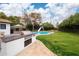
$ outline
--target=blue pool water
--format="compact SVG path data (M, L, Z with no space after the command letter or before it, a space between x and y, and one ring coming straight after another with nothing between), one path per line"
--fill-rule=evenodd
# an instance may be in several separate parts
M39 32L32 32L35 34L41 34L46 35L44 34L49 34L49 32L45 31L41 31Z

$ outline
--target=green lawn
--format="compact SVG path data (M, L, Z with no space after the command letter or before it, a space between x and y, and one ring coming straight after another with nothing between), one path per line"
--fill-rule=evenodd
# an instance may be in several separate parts
M79 54L79 34L72 33L60 32L55 32L54 34L48 35L41 35L37 37L37 39L43 42L51 51L60 56L62 55L63 56L78 56Z

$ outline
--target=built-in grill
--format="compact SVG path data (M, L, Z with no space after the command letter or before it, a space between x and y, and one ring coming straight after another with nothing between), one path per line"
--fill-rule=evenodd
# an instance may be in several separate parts
M25 47L31 43L32 43L32 39L31 38L29 39L24 41L24 47Z
M32 43L32 35L28 35L27 38L25 35L24 39L25 39L24 43L24 47L25 47L31 43Z

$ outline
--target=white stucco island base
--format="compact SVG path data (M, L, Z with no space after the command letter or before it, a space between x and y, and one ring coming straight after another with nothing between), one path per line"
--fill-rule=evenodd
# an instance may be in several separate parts
M24 37L16 40L15 40L5 43L6 42L1 42L1 45L0 56L14 56L24 49L26 47L28 47L23 45L25 45L24 41L25 43L25 39ZM33 41L29 44L28 45L29 47L30 44L36 41L36 39L33 35L33 37L31 37L31 41ZM26 39L26 40L30 40L28 39Z
M22 50L24 49L24 38L20 38L22 39L18 39L7 43L2 42L1 45L2 49L1 47L0 55L9 56L17 55L15 54L18 53Z

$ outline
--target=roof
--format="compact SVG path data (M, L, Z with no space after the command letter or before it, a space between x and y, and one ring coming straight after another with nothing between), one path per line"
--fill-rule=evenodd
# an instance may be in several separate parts
M16 24L18 25L11 26L11 28L24 28L24 26L20 24Z
M12 22L6 19L0 19L0 23L12 23Z
M18 24L13 26L17 27L24 27L22 25Z

